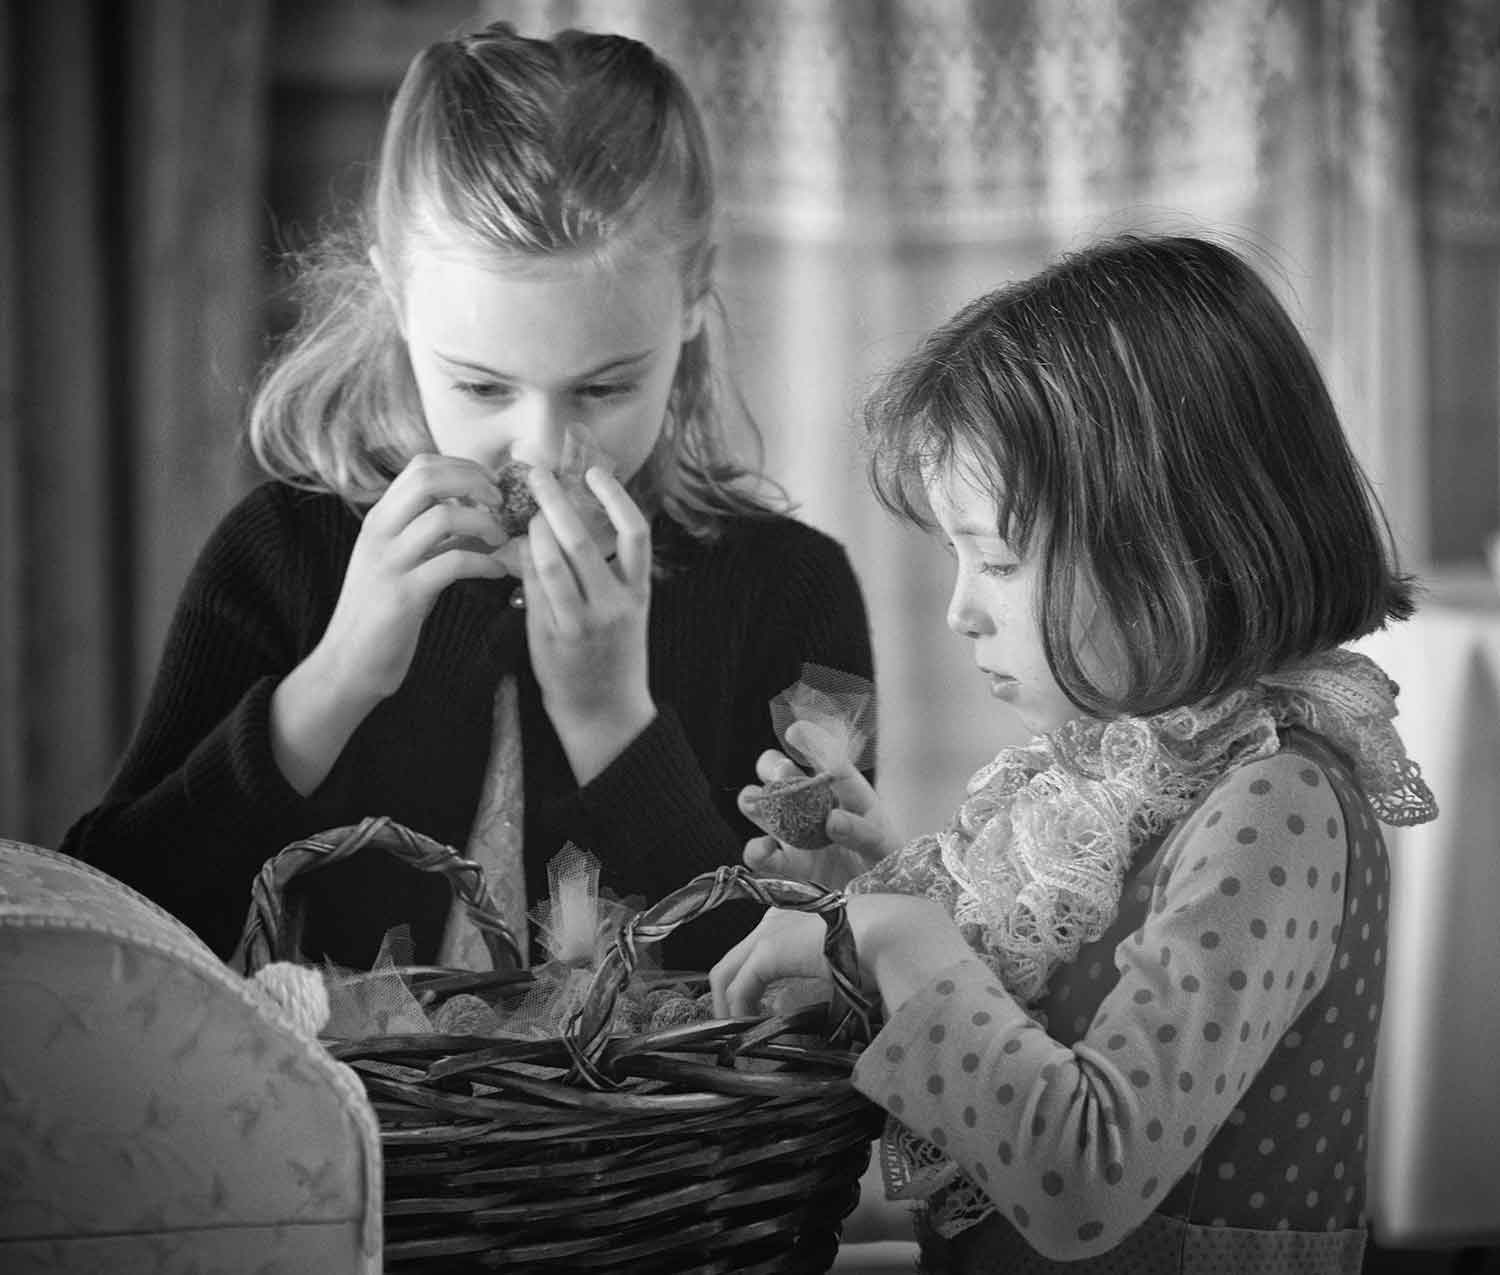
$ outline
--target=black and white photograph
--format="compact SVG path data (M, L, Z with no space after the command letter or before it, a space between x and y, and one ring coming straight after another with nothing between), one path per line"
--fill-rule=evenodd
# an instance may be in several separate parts
M0 0L0 1270L7 1275L812 1275L1500 1275L1500 3L1495 0Z

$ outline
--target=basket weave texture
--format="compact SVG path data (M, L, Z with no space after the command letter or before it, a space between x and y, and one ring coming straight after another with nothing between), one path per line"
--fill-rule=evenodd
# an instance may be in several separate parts
M853 1208L883 1113L852 1087L849 1073L873 1030L871 1002L863 993L841 894L802 882L757 878L738 865L700 875L627 922L558 1037L542 1039L441 1035L394 1035L324 1042L359 1074L379 1118L384 1162L385 1267L406 1272L718 1272L739 1274L825 1271L835 1259L843 1220ZM823 915L834 1000L783 1016L708 1020L639 1035L611 1034L616 999L632 980L642 948L732 898ZM385 850L419 870L443 872L482 930L496 971L407 970L412 988L429 1006L461 990L515 998L533 982L487 895L479 867L450 848L381 817L293 843L261 870L235 964L248 974L275 960L302 960L293 877L363 850Z

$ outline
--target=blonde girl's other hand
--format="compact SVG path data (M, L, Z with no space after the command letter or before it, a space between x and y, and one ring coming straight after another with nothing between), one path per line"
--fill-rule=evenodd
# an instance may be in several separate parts
M647 637L651 588L652 548L649 523L621 484L602 467L591 467L584 479L614 526L615 554L609 559L555 476L541 468L530 471L529 481L541 511L530 522L527 553L523 559L528 643L543 702L581 786L603 769L654 718L656 710L649 690Z
M489 474L471 461L434 454L414 456L365 515L332 616L318 647L324 665L360 693L382 698L394 692L406 676L423 624L443 590L460 579L499 579L506 571L493 553L506 539L496 514L501 496Z

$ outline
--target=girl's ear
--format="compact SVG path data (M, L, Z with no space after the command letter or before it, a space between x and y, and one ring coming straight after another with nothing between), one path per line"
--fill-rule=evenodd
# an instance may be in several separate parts
M385 258L378 245L371 245L368 252L368 258L380 281L401 336L405 340L404 317L399 300L399 296Z

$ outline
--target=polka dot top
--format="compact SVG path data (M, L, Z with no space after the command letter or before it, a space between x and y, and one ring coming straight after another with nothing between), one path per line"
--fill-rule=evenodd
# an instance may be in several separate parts
M1278 754L1230 770L1163 840L1143 848L1127 879L1114 926L1055 974L1034 1016L1019 1006L977 958L951 967L896 1011L856 1065L855 1084L913 1131L951 1156L996 1206L996 1212L951 1239L923 1233L924 1271L1066 1271L1071 1272L1358 1271L1364 1242L1363 1197L1367 1115L1382 994L1388 867L1379 827L1343 760L1319 739L1292 731Z

